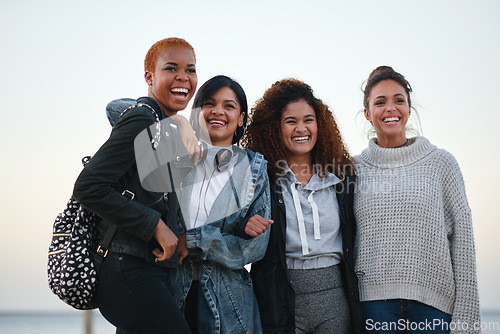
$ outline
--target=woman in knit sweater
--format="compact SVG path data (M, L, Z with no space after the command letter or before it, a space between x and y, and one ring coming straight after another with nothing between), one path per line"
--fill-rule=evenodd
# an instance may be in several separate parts
M418 330L435 333L477 333L480 319L477 286L474 241L470 209L468 205L463 178L456 160L451 154L433 145L424 137L407 138L405 128L411 113L410 84L403 76L387 66L381 66L371 73L364 90L364 113L367 120L374 126L377 137L371 139L367 148L357 157L358 183L355 193L354 208L358 226L355 246L356 258L356 272L359 277L359 288L363 311L363 325L368 333L403 333L407 330Z

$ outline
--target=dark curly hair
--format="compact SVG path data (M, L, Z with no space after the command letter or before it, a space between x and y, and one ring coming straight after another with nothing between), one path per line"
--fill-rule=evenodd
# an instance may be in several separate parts
M332 114L327 105L315 97L310 86L299 80L291 78L278 81L272 85L256 103L252 110L247 128L242 140L242 145L254 151L262 153L268 161L268 168L271 176L278 176L284 171L278 165L279 161L285 159L286 155L285 146L281 139L281 117L284 110L289 103L304 100L314 109L318 128L317 141L312 151L312 162L315 167L320 167L320 175L323 176L326 171L336 174L340 179L347 173L346 168L352 169L353 161L343 141L339 130Z

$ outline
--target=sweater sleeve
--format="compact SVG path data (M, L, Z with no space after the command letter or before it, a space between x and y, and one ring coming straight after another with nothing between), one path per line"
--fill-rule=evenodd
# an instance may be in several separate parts
M445 161L443 184L443 195L446 222L449 228L450 251L455 282L455 303L452 317L452 321L456 327L453 333L480 333L480 317L479 300L477 283L475 249L471 211L468 204L463 177L456 159L446 151L442 161Z

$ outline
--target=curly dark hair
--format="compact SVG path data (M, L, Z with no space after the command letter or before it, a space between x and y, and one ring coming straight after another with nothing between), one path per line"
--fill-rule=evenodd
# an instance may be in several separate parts
M313 165L320 168L320 175L323 176L326 171L336 174L340 179L347 173L346 168L353 169L353 160L344 143L332 113L326 104L314 96L311 87L305 83L293 78L278 81L272 85L256 103L252 110L247 128L242 140L242 145L254 151L262 153L268 162L268 168L271 176L279 176L284 171L279 166L279 161L285 159L286 155L285 146L281 139L281 116L288 103L304 100L314 109L318 128L317 141L311 153Z

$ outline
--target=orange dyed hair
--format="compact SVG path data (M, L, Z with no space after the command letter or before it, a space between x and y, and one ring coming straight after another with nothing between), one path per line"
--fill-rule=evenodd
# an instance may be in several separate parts
M152 45L148 51L145 58L144 63L144 68L145 72L154 72L156 65L157 60L159 55L163 50L173 48L182 48L189 49L193 54L195 60L196 62L196 57L194 49L186 40L179 38L171 37L173 38L167 38L159 41Z
M292 78L279 81L273 84L256 103L252 110L247 128L242 141L243 146L257 152L262 153L268 162L268 168L271 176L279 176L283 171L279 164L279 160L286 160L286 149L281 137L281 116L288 103L304 100L314 109L316 117L318 130L317 141L312 151L313 165L320 168L320 176L324 176L327 171L336 174L340 179L345 174L353 174L353 161L343 141L335 120L328 106L314 96L311 87L303 82Z

